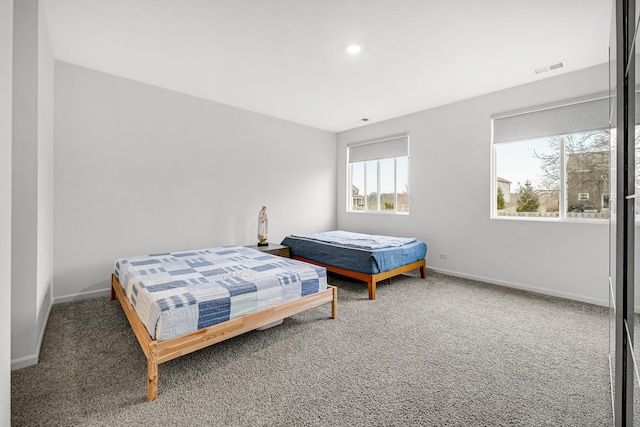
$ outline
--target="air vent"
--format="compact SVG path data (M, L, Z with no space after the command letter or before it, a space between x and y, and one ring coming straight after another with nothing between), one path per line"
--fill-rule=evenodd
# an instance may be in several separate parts
M563 66L563 62L560 62L555 64L549 65L549 70L553 70L564 67Z
M563 67L564 66L563 62L559 62L547 66L536 68L534 71L535 74L540 74L549 71L558 69Z

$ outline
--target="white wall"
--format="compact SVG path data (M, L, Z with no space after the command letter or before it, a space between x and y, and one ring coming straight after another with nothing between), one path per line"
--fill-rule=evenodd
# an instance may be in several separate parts
M54 182L53 166L54 138L54 60L43 3L40 0L38 10L38 131L37 154L37 248L36 307L38 330L42 335L52 302L53 262L53 214Z
M61 62L56 62L55 100L54 235L54 295L57 301L68 300L79 294L88 296L108 290L114 262L117 258L160 251L188 249L224 245L257 244L257 216L262 205L266 205L269 218L269 241L279 243L286 235L335 227L336 150L335 134L227 106Z
M562 223L490 219L491 114L498 113L608 90L608 67L604 65L470 99L338 134L337 171L338 229L417 237L428 243L427 265L432 269L448 273L604 305L608 305L608 224ZM407 131L410 135L410 174L411 204L409 216L371 215L346 212L346 144ZM448 253L448 260L439 259L439 253Z
M12 109L12 55L13 33L13 0L0 0L0 292L3 296L0 300L0 426L10 426L10 408L11 402L10 393L11 326L11 193Z
M51 302L53 241L52 236L53 192L52 180L53 108L53 61L47 27L41 7L37 0L24 0L14 3L13 121L12 164L12 286L11 299L12 367L17 368L37 362L38 353Z

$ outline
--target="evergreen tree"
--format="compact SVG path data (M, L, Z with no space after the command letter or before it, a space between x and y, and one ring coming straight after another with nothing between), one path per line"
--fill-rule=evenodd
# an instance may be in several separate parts
M534 190L530 181L528 179L523 186L520 186L518 199L516 205L516 212L537 212L539 207L539 196Z
M500 210L505 208L505 202L504 195L503 191L501 187L498 187L497 192L497 209Z

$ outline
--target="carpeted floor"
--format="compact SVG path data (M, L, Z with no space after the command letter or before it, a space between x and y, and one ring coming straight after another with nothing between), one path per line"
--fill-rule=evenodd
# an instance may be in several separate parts
M282 325L265 331L254 331L159 366L159 397L155 402L146 402L146 361L118 302L103 298L54 305L48 324L38 365L12 372L12 425L21 426L391 426L611 426L611 413L608 358L608 309L447 276L431 272L425 281L411 273L378 285L378 300L368 301L366 285L331 275L329 281L339 287L339 317L332 321L328 304L286 319Z

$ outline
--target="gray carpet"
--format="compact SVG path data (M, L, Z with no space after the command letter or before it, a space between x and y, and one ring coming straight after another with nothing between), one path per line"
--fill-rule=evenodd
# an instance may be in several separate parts
M329 281L339 287L339 318L329 319L330 306L319 307L286 319L282 325L265 331L254 331L159 366L159 397L155 402L146 402L146 361L118 302L103 298L54 305L44 337L39 364L12 373L12 426L149 426L153 425L212 426L598 426L611 425L608 357L608 309L447 276L430 272L425 281L410 273L379 284L377 301L368 301L366 285L331 275Z

